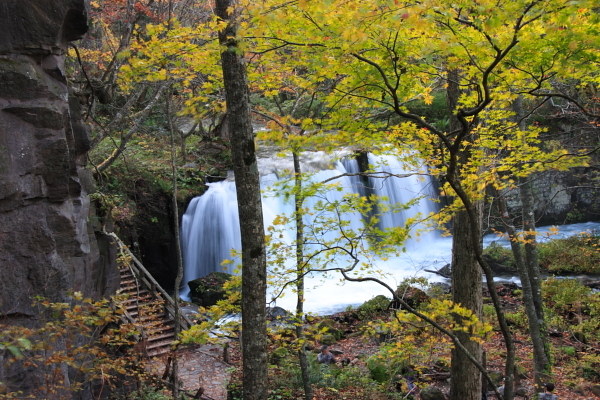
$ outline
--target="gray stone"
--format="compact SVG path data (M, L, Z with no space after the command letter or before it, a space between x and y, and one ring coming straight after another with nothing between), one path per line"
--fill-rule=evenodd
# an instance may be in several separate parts
M420 398L423 400L445 400L445 396L443 392L438 388L434 386L430 386L423 388L420 392Z

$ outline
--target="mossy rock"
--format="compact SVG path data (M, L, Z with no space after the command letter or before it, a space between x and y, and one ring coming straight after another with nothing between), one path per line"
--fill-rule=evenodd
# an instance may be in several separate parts
M318 323L316 327L319 332L325 331L326 334L333 336L335 341L342 339L345 333L341 330L336 328L335 321L328 319L324 319ZM326 344L328 343L323 343Z
M326 334L321 337L320 342L325 345L327 345L329 346L334 344L338 342L337 341L334 335L330 334Z
M272 351L270 355L270 359L271 363L277 365L284 359L289 355L289 350L285 347L277 347Z
M390 299L383 295L378 295L367 301L357 308L356 313L358 318L361 320L369 319L387 309L390 304Z
M503 373L498 371L488 371L488 374L496 386L498 386L502 384L504 377Z
M204 277L187 282L190 289L190 294L193 302L204 307L209 307L216 304L220 300L224 300L226 295L223 285L232 278L232 275L224 272L212 272Z

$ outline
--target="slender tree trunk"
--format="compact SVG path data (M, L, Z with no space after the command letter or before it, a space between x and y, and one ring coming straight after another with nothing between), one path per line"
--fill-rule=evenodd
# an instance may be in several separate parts
M544 322L544 316L541 289L541 277L539 265L539 260L537 246L535 222L533 191L531 182L524 178L519 179L520 194L522 209L522 215L525 246L525 260L528 271L533 294L533 301L538 319ZM542 332L544 337L546 332Z
M296 318L296 335L299 342L298 356L300 365L305 396L306 400L313 400L313 393L310 381L309 366L306 353L305 338L302 324L304 315L303 307L304 299L304 275L305 271L304 264L304 225L302 207L304 200L302 193L302 184L301 167L297 153L293 151L293 158L295 178L295 212L296 234L296 264L297 278L296 285L297 295Z
M151 101L146 106L140 114L140 116L126 134L122 136L119 146L114 150L109 157L96 167L97 172L102 172L112 165L125 150L129 141L138 130L141 125L150 113L152 109L159 99L167 85L163 84L158 89Z
M521 201L522 213L524 247L525 253L523 258L521 254L521 261L524 262L523 269L524 274L520 277L525 295L525 279L531 292L530 304L525 303L528 307L533 308L535 314L528 312L530 332L533 341L535 336L534 349L534 380L539 390L543 388L544 375L549 373L551 368L550 361L551 357L547 339L547 332L545 322L541 289L541 278L536 236L534 200L532 186L529 177L519 177L519 192ZM520 130L525 130L526 126L522 101L522 96L518 96L513 105Z
M175 283L174 295L175 321L175 336L174 340L177 341L181 331L181 310L179 306L179 289L183 275L183 268L179 229L179 216L177 200L177 195L178 191L177 182L176 152L175 147L175 138L170 107L171 93L171 88L169 88L166 98L166 114L169 128L171 143L171 154L172 184L173 194L172 198L173 206L173 217L175 241L177 269L177 273ZM173 399L179 399L178 364L178 357L176 349L173 353L172 369L173 383Z
M518 235L517 230L510 220L505 200L502 196L497 196L497 201L500 214L508 235L515 262L521 281L523 296L523 300L529 324L529 329L533 347L534 369L534 377L537 385L542 384L541 379L540 372L544 372L548 367L549 362L545 352L545 341L541 333L540 321L536 312L533 297L533 292L528 268L526 267L522 250L520 243L517 239Z
M244 57L236 39L237 28L236 23L237 14L235 2L231 0L216 0L215 11L217 16L229 24L218 34L221 45L225 47L221 54L221 58L227 110L228 110L233 163L236 183L242 246L242 333L243 379L243 400L267 400L267 387L266 295L266 262L265 239L262 214L259 177L255 151L254 135L252 129L249 102L249 92Z
M477 261L475 245L476 240L471 236L477 233L471 230L470 217L466 210L462 210L455 215L452 222L453 243L452 248L452 298L454 302L472 311L481 319L482 313L482 276L481 269ZM464 353L455 348L452 352L451 373L451 400L481 400L481 373ZM450 114L450 131L460 129L460 125L453 114L459 97L458 71L449 71L447 95ZM482 359L482 347L480 343L471 339L468 332L456 332L456 336L473 357L480 363ZM475 203L477 220L477 225L481 227L481 202ZM463 151L458 157L462 159L468 158L468 149Z

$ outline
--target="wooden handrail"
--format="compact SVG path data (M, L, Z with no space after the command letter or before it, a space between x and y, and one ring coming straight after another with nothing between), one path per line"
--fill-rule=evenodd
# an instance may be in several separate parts
M175 320L175 303L173 299L152 276L130 250L119 238L115 233L105 233L115 239L120 248L121 252L126 253L134 263L129 265L137 275L141 277L141 280L144 284L152 293L159 292L165 302L166 308ZM189 329L193 324L186 315L181 314L182 329Z

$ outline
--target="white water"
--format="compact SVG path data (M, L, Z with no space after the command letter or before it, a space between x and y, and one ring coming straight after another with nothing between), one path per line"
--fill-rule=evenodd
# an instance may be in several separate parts
M192 200L182 220L182 246L184 261L184 284L181 297L186 298L189 292L187 282L215 271L224 271L220 261L230 257L231 248L240 249L240 241L235 184L229 181L210 184L208 191L202 196ZM376 276L394 288L406 277L424 277L433 282L444 281L440 276L422 270L425 269L436 270L451 262L452 237L442 237L438 232L431 232L409 240L402 255L385 260L377 259L374 265L384 274ZM328 314L342 310L349 305L356 306L379 294L389 295L385 288L374 282L343 282L339 273L324 280L321 275L315 274L306 278L306 300L304 304L305 311L320 314ZM294 207L292 198L287 201L281 196L275 195L266 189L293 170L290 159L272 158L259 159L259 166L264 194L262 200L265 228L270 225L278 214L291 215ZM404 178L390 178L382 180L370 180L371 189L377 194L388 197L390 204L408 201L416 196L431 196L433 191L428 177L411 176ZM312 179L315 183L347 172L354 173L359 170L355 160L346 160L331 165L329 157L321 153L312 153L302 160L302 170L316 172ZM403 225L407 218L412 218L419 213L424 216L436 210L436 204L427 199L423 199L409 209L400 213L386 213L381 220L381 228ZM344 194L355 192L364 193L360 180L355 177L343 177L335 181L340 185L341 191L328 192L327 197L330 201L342 198ZM381 170L395 174L409 174L395 159L370 156L370 164L388 163ZM600 229L600 222L560 226L560 234L568 236L587 230ZM276 301L276 305L292 311L296 304L295 295L289 291ZM345 217L354 229L359 229L362 223L362 217L356 213ZM506 241L496 235L489 235L484 238L484 246L495 240L507 245ZM290 226L285 239L289 244L295 236L294 228ZM549 232L548 228L541 227L539 232ZM317 200L313 199L306 202L309 206ZM232 267L228 267L224 272L232 272Z

